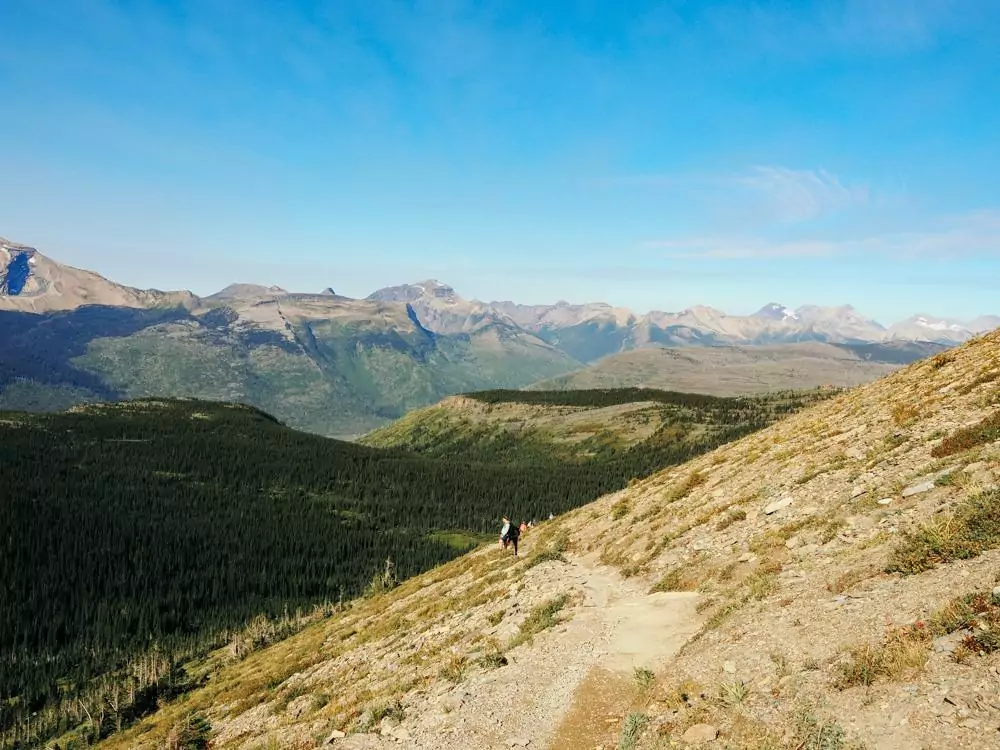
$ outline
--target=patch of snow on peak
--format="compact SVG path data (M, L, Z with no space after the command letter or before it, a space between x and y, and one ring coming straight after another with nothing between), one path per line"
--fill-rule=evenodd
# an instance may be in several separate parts
M965 329L958 323L950 323L945 320L939 320L933 321L919 315L914 321L915 324L928 329L936 331L961 331Z

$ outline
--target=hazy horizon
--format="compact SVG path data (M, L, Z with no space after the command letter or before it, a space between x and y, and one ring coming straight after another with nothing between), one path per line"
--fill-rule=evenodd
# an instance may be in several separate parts
M772 304L778 304L793 310L816 303L807 301L797 304L785 304L780 300L766 300L743 310L727 309L706 300L688 307L668 307L663 305L642 309L627 303L614 303L604 299L589 299L585 300L560 298L540 301L516 299L508 297L487 299L467 294L444 278L427 278L388 282L370 290L355 294L347 294L335 287L328 285L317 289L291 288L263 281L243 280L232 281L217 288L208 289L194 288L190 286L168 287L161 285L143 286L138 288L155 289L165 292L187 291L203 298L222 292L229 286L242 285L265 287L278 287L290 294L320 294L331 287L338 296L361 301L375 292L388 288L433 281L451 287L458 296L468 301L489 304L512 303L528 306L553 306L564 303L570 305L607 304L614 308L625 308L639 316L655 313L678 313L695 306L711 307L728 315L739 316L751 315ZM859 314L888 328L893 324L920 315L969 322L977 318L997 314L988 310L965 318L937 315L932 311L916 310L898 319L882 320L869 315L866 311L850 301L820 306L827 308L851 307ZM83 269L93 271L116 283L125 283L94 268ZM34 248L56 262L60 262L58 258L53 258L39 248ZM0 235L0 239L16 242L10 238ZM19 243L29 247L29 243Z

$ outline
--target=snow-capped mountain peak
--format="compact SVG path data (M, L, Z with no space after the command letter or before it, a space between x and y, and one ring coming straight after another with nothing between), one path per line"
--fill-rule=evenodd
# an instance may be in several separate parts
M764 318L769 320L782 321L798 321L800 317L798 312L779 303L772 302L766 305L753 315L752 317Z
M943 319L937 319L922 315L914 317L913 322L917 325L935 331L957 331L955 332L965 331L966 327L960 324Z

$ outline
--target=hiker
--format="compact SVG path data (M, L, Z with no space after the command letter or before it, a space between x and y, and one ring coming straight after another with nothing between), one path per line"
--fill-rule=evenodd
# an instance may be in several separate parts
M501 531L500 541L503 549L507 549L508 545L512 542L513 546L514 557L518 555L518 539L520 534L519 529L516 525L512 524L508 518L504 515L503 520L504 524Z
M520 525L519 530L519 531L521 535L525 534L527 530L527 525L526 523L523 519Z
M554 514L551 512L550 512L548 521L549 519L550 521L554 519Z

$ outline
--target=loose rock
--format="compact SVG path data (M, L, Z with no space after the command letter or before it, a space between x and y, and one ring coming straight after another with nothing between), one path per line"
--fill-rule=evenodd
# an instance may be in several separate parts
M718 735L718 729L712 725L704 724L696 724L685 731L682 737L683 741L690 744L703 744L715 740Z
M905 498L932 490L935 486L933 481L925 481L905 488L902 492L902 497Z
M793 502L793 498L789 497L785 497L777 501L773 502L765 507L763 511L766 515L770 515L778 511L791 506Z

